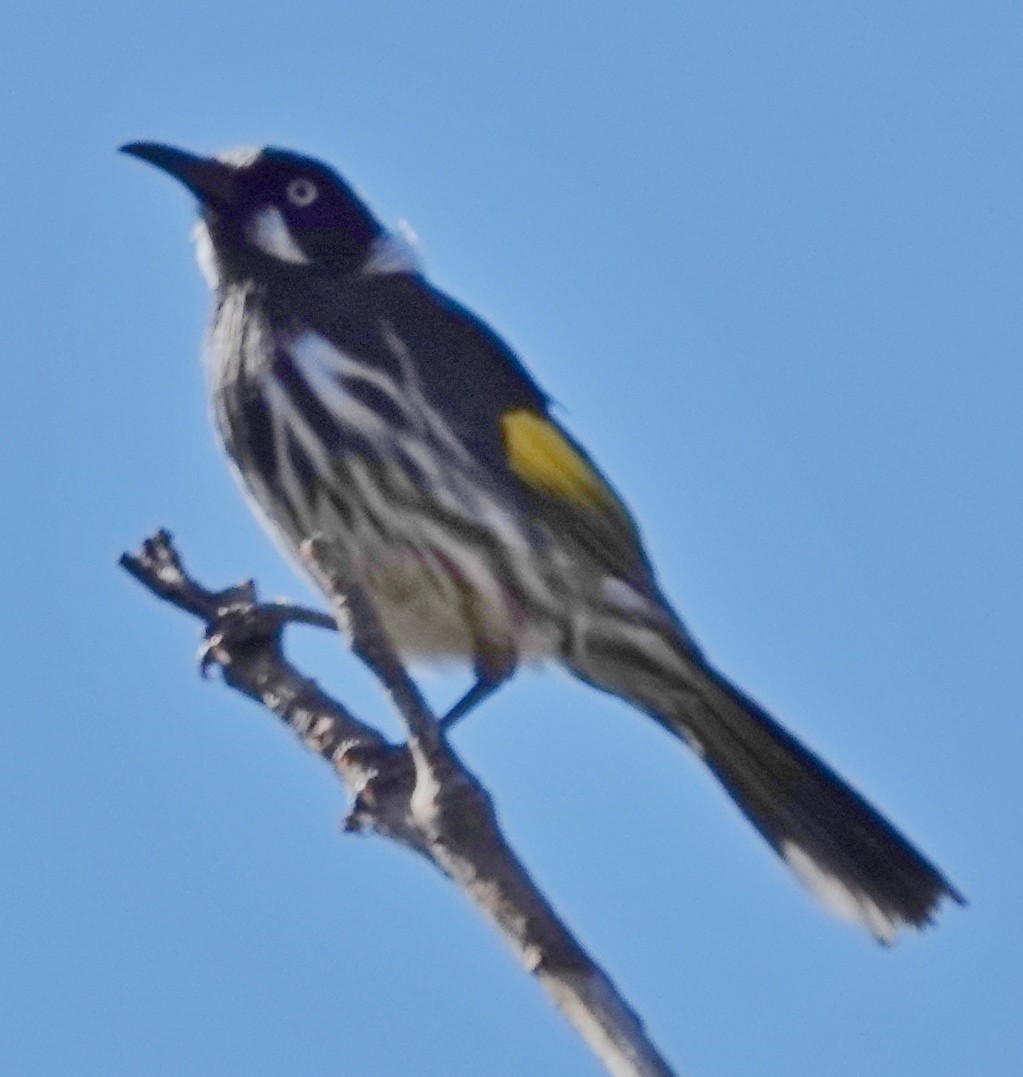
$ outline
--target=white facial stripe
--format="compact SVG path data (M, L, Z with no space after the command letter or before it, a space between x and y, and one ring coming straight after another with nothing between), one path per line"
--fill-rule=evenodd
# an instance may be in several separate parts
M309 259L295 241L281 212L276 207L268 206L257 212L251 219L245 229L246 238L261 251L281 261L297 264L309 264Z
M374 242L368 257L363 267L363 274L370 275L401 273L417 273L422 271L421 252L416 234L406 221L400 221L395 232L381 234Z

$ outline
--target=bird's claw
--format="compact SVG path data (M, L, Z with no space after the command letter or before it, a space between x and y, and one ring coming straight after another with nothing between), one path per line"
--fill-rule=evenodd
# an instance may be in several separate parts
M250 580L221 593L224 604L217 616L210 621L204 633L204 639L196 657L200 677L207 678L213 666L225 666L230 664L232 650L255 642L275 638L281 631L281 613L272 607L260 605L255 602L255 590Z

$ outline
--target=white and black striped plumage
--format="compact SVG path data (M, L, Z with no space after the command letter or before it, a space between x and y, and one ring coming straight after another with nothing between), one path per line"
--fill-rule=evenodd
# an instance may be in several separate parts
M511 350L481 321L428 283L402 237L386 232L344 180L318 161L277 150L247 151L205 159L164 146L140 142L124 149L180 179L200 198L199 255L217 298L209 345L210 392L218 431L243 485L274 533L329 593L333 559L356 572L395 646L405 655L460 658L474 663L481 683L472 703L509 675L520 658L554 658L588 682L631 701L695 749L765 838L826 904L888 942L902 925L924 926L944 898L963 899L935 867L853 790L708 663L660 592L630 514L591 460L551 416L546 397Z

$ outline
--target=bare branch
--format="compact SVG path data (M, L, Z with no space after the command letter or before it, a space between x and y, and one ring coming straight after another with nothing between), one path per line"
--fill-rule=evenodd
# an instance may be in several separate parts
M393 745L300 673L283 655L283 628L290 623L334 627L333 617L282 602L261 604L251 580L222 591L208 591L189 576L166 530L145 541L139 553L122 555L121 566L153 593L202 621L206 628L200 668L218 665L227 684L272 710L333 767L353 798L345 829L378 833L425 857L458 885L501 934L520 963L537 980L610 1073L620 1077L671 1077L672 1071L645 1034L642 1023L553 910L505 840L490 796L452 749L380 627L373 608L356 585L339 579L336 591L346 593L344 615L356 651L388 689L409 730L408 745Z

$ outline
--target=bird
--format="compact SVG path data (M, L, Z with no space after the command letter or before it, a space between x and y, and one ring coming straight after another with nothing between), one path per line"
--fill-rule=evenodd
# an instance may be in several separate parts
M489 325L429 281L408 232L385 227L354 188L327 163L271 146L207 155L144 140L120 148L183 183L197 201L196 256L215 296L204 361L215 428L242 489L270 533L340 610L339 579L353 580L368 598L386 637L403 661L464 661L474 673L473 685L440 721L446 732L527 663L558 663L583 682L625 700L691 748L783 861L827 908L889 945L903 928L924 928L945 900L964 905L963 895L893 824L760 705L712 665L661 589L632 513L585 447L567 431L552 401L511 347Z

